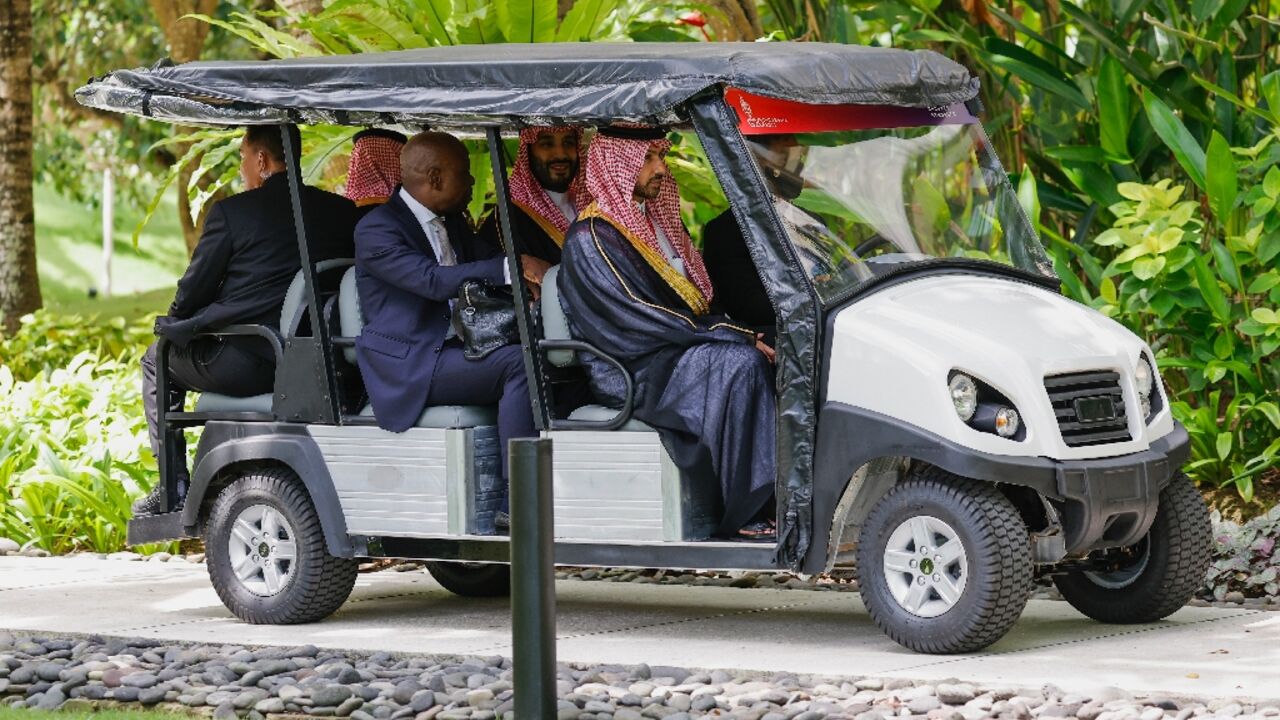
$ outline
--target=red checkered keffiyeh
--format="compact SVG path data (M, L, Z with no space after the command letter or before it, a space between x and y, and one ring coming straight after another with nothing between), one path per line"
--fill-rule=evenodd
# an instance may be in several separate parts
M385 202L400 184L401 178L400 155L405 140L396 140L393 133L362 133L356 135L350 158L345 195L358 206L362 206Z
M701 294L705 303L710 303L713 294L712 285L701 256L693 247L691 240L681 221L678 188L673 177L667 177L657 198L646 201L643 215L633 196L636 181L651 146L665 151L672 146L669 140L638 140L612 137L600 132L594 138L588 151L586 166L586 185L602 215L627 233L633 235L658 257L664 256L653 226L659 227L683 261L688 278Z
M535 177L530 166L529 149L542 133L574 130L581 144L582 135L580 130L566 126L525 128L520 131L520 145L509 183L509 194L512 202L531 214L558 243L562 243L570 224ZM566 195L576 210L581 211L591 200L585 184L584 173L580 170L571 183ZM553 227L558 233L549 232Z

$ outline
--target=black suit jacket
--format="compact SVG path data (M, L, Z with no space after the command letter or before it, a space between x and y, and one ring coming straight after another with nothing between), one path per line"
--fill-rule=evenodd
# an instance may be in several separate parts
M426 406L434 373L450 324L450 300L456 298L464 280L477 280L496 286L505 284L504 257L476 243L469 225L461 215L445 216L445 227L459 264L448 266L440 265L424 230L397 190L387 203L368 213L359 223L356 232L356 283L365 324L356 344L359 367L378 423L384 429L399 432L412 427Z
M261 187L226 198L214 204L208 213L203 232L187 270L181 278L167 317L158 318L156 331L179 345L185 345L195 333L236 324L260 324L278 329L280 311L288 286L301 266L287 177L283 171L267 179ZM354 256L352 237L357 216L355 205L344 197L305 186L303 200L309 234L312 261ZM262 356L266 350L265 343L239 340L235 342Z
M721 310L732 318L772 337L776 320L773 308L747 249L741 230L731 212L727 210L703 226L703 260L713 285L715 302Z

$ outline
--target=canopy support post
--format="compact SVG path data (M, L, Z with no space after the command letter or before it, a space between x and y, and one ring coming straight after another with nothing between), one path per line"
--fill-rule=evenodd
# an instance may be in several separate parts
M496 210L500 232L508 262L519 330L522 342L522 351L536 426L541 431L549 428L549 423L540 354L537 350L537 335L541 335L540 328L536 327L519 258L515 250L504 152L500 129L495 126L487 129L489 150L491 158L496 198Z
M318 280L309 245L303 202L303 180L301 172L301 140L297 125L279 125L280 130L306 299L312 333L310 337L294 336L284 342L284 362L277 368L273 409L277 419L302 422L337 423L340 416L329 328L325 322L318 293Z

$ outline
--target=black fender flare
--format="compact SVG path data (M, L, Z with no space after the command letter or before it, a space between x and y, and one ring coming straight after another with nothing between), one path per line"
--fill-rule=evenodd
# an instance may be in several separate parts
M207 437L201 437L201 450L183 511L182 523L186 528L198 525L200 509L211 482L220 470L234 464L249 461L273 461L288 466L302 479L319 517L328 552L337 557L352 557L356 555L355 548L348 534L345 519L335 487L319 449L312 439L304 433L269 433L229 438L205 448ZM216 423L209 423L205 431L208 436L211 429L218 435Z
M1070 550L1094 542L1101 533L1108 513L1129 509L1142 517L1132 532L1142 535L1153 518L1159 493L1189 454L1187 431L1176 423L1173 432L1152 442L1149 450L1128 455L1091 460L1057 461L1041 457L994 455L970 449L893 417L830 400L822 409L819 422L814 492L814 543L804 561L804 573L827 572L834 527L834 515L856 471L871 461L883 458L904 458L927 463L962 477L1029 487L1043 497L1078 503L1084 527L1074 532L1068 528ZM1120 503L1099 492L1099 482L1112 470L1129 470L1143 491ZM863 518L873 504L893 486L882 477L860 486L848 515Z

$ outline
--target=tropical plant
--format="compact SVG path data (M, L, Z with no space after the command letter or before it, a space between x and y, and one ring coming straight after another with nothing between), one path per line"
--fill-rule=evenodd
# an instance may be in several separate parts
M0 351L6 362L0 366L0 535L53 552L80 550L107 552L123 549L132 500L149 490L155 476L155 462L149 449L141 400L138 359L150 334L150 317L129 328L121 322L104 322L106 333L95 327L97 318L61 318L42 311L22 318L22 326L13 337L1 338Z

